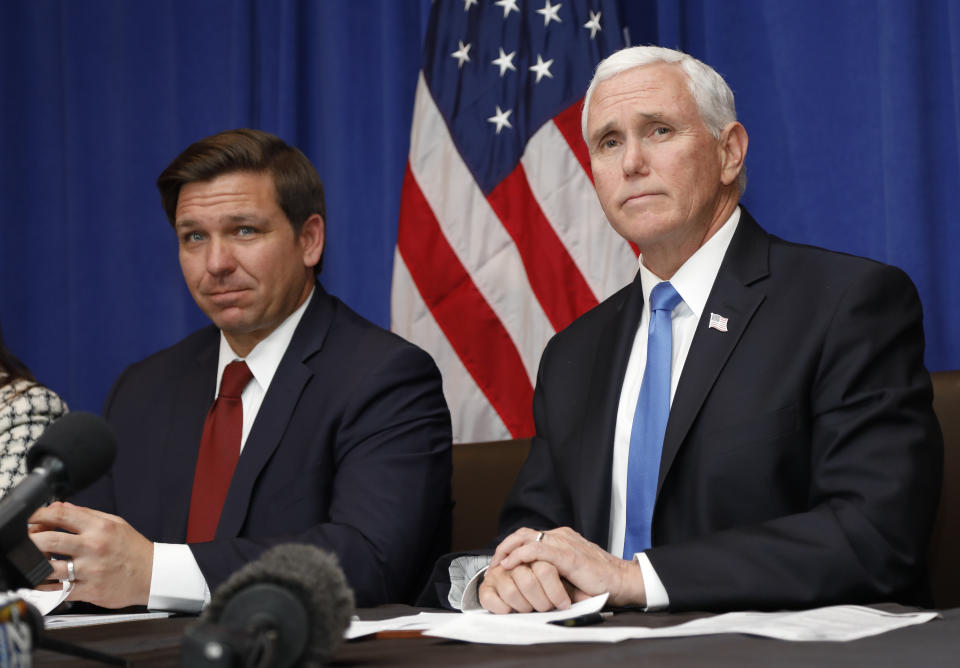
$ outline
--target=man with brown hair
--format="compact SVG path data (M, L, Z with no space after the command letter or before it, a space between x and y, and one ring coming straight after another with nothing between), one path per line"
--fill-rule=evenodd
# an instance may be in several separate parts
M105 401L105 416L116 431L120 447L112 474L73 501L39 510L33 517L33 539L43 552L70 557L52 561L55 579L75 580L70 598L109 607L140 605L163 609L198 610L225 577L275 543L310 543L337 554L360 606L409 600L421 582L425 567L447 544L450 526L450 423L437 368L424 351L366 321L316 282L325 244L324 189L315 168L301 152L266 132L240 129L221 133L192 144L158 177L164 209L178 236L181 268L192 297L214 324L125 370Z

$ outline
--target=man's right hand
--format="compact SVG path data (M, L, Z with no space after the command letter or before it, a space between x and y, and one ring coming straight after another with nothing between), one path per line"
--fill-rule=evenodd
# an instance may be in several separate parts
M587 597L562 579L554 566L544 561L536 561L529 564L522 564L509 570L499 565L490 567L486 572L478 592L481 605L490 612L500 614L515 612L547 611L568 608L573 600L580 600Z
M73 561L76 579L69 599L86 601L108 608L118 608L133 605L147 605L150 591L154 545L120 517L63 502L54 502L47 507L38 509L29 519L30 538L47 557L51 554L69 555L69 560L54 560L50 562L54 570L50 577L51 581L36 588L43 590L58 589L62 586L56 581L68 579L67 562Z
M522 527L503 540L495 551L485 579L478 592L481 605L487 610L497 613L543 611L568 608L570 604L605 592L609 593L608 604L646 606L646 593L640 566L633 561L616 557L567 526L542 532Z

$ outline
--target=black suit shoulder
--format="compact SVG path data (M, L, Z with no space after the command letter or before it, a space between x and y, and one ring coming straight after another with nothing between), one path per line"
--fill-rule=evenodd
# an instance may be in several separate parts
M191 333L184 338L167 347L157 351L138 361L131 363L121 375L128 373L148 372L162 374L175 372L171 365L180 364L187 360L194 360L197 355L209 350L212 346L215 350L219 343L219 331L214 325L209 325Z
M350 358L357 371L366 370L374 371L387 358L398 356L410 359L413 363L420 364L436 369L436 365L432 357L421 348L396 334L373 323L359 314L336 297L329 296L333 317L327 341L323 344L334 347Z
M772 273L783 274L780 278L788 280L803 278L809 287L818 286L825 290L834 291L846 285L875 276L898 283L904 287L909 286L915 291L912 281L902 269L873 259L811 245L787 241L776 236L767 234L770 244L770 262Z

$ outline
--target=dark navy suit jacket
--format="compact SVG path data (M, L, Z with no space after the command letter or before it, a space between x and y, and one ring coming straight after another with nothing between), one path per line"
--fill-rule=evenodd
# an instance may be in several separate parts
M265 396L234 473L214 541L190 546L211 589L271 545L286 542L310 543L337 554L360 606L410 600L435 557L448 547L450 527L451 434L449 413L441 391L441 377L432 359L420 349L362 318L318 285ZM119 452L110 476L71 501L120 515L153 542L184 543L195 464L206 413L214 397L220 330L211 326L129 368L118 378L105 403L105 416L118 434Z
M671 407L662 454L648 556L668 592L671 610L771 609L873 601L929 602L924 565L927 543L937 505L942 473L942 440L932 406L932 387L923 363L922 309L913 285L902 271L873 261L783 241L764 232L744 210L694 335ZM542 356L534 399L536 431L529 457L501 514L501 536L523 526L540 530L569 525L596 544L608 546L613 441L620 393L643 302L639 279L588 312L551 340ZM711 312L728 318L728 332L708 328ZM443 603L445 585L424 592ZM434 578L445 577L442 562Z

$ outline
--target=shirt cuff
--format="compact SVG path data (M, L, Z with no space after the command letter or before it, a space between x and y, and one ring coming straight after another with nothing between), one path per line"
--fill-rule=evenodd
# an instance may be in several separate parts
M448 601L452 608L466 612L481 609L478 592L479 584L482 575L487 569L492 559L490 556L462 556L452 560L448 569L451 584L448 596Z
M175 544L155 543L148 608L152 610L164 610L194 613L198 612L210 602L210 592L206 582L189 546L184 544Z
M641 552L634 555L634 559L639 565L644 582L644 586L646 599L646 605L645 610L651 612L663 610L669 608L669 598L666 590L648 557L645 553Z

